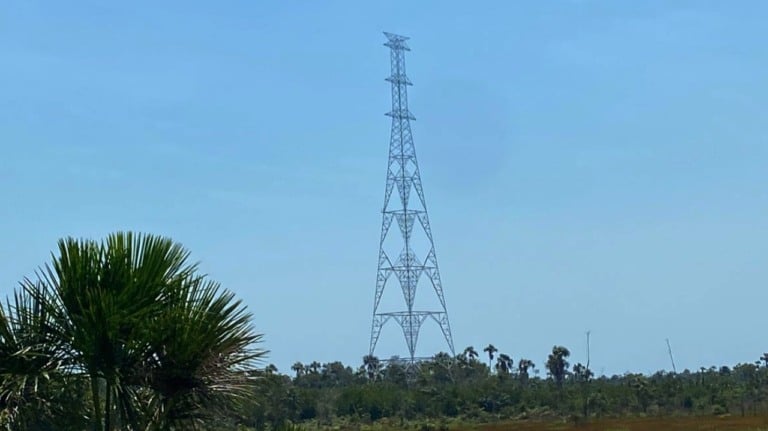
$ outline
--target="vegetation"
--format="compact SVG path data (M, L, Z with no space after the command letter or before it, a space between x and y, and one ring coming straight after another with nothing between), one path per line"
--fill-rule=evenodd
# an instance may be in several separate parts
M251 329L251 316L233 295L197 272L197 265L188 263L189 252L166 238L117 232L101 242L68 238L59 242L58 254L32 278L23 280L0 310L0 429L12 430L277 430L301 427L315 429L504 429L514 422L514 428L533 430L561 429L578 425L582 429L766 429L768 406L768 353L755 362L675 373L635 374L596 377L587 365L569 363L569 349L555 345L540 370L531 359L515 358L490 344L480 352L470 345L455 357L442 352L416 366L395 358L385 361L368 354L356 368L339 363L297 362L284 375L273 365L255 369L266 352L257 348L262 337Z
M554 346L545 365L546 375L540 377L533 361L523 358L516 360L490 345L483 351L494 356L495 362L488 364L480 360L474 347L468 347L454 359L443 353L411 370L398 360L387 361L385 366L378 358L366 356L362 365L356 369L336 362L308 367L294 365L292 376L279 374L273 365L264 372L259 391L238 421L241 425L257 429L279 429L289 424L302 424L310 429L399 429L416 427L422 429L475 429L492 429L494 423L522 429L552 429L549 424L567 425L606 424L602 429L757 429L751 425L758 422L763 426L768 408L768 355L757 362L674 373L661 371L652 375L632 374L596 377L588 367L579 363L572 366L568 363L569 350L562 346ZM709 428L707 418L731 416L745 419L726 421L720 418ZM669 427L658 427L660 423L670 423ZM631 423L633 428L616 424Z
M238 403L254 392L252 371L255 361L265 353L253 347L261 339L250 327L251 317L230 292L221 290L218 284L197 273L197 266L188 262L189 252L166 238L117 232L101 243L69 238L59 242L59 255L49 264L39 270L35 279L25 279L0 312L0 425L10 430L49 429L139 430L210 429L213 422L219 424Z

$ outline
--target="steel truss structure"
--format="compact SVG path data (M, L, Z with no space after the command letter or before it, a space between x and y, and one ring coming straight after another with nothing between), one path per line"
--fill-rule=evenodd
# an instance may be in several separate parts
M385 80L391 83L392 109L386 115L391 117L391 134L381 233L370 345L370 354L373 355L383 327L390 320L395 321L402 329L408 349L408 361L412 364L420 360L415 355L420 330L425 321L432 320L440 327L451 354L455 355L453 342L430 224L411 130L410 121L415 119L408 108L407 87L412 84L406 75L405 62L405 52L410 50L406 42L409 38L385 32L387 40L384 46L390 47L391 75ZM405 302L405 310L383 311L379 309L382 296L388 281L393 276L398 280ZM440 308L431 310L414 310L418 280L427 278L437 297ZM394 259L384 249L392 224L398 225L403 248ZM413 229L421 230L426 238L428 251L425 256L419 257L412 249ZM395 189L398 195L392 199ZM412 199L414 190L417 198Z

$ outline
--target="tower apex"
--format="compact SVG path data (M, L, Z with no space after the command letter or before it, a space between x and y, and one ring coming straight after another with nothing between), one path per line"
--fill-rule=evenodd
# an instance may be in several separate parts
M387 32L383 32L386 37L387 37L388 41L383 45L393 49L398 50L403 50L410 51L410 49L405 42L411 38L404 36L395 34Z

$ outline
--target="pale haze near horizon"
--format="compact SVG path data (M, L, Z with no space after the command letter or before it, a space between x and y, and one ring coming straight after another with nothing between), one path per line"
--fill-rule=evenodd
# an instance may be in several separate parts
M58 239L68 235L98 239L120 229L167 235L189 248L202 270L244 299L274 363L285 373L294 361L340 361L357 367L368 349L389 135L389 56L382 30L411 36L407 64L414 135L456 347L494 345L515 359L530 358L541 368L553 344L569 346L573 362L586 362L584 332L592 330L592 368L600 373L647 372L671 368L664 339L671 339L678 370L755 361L768 348L760 327L766 295L768 236L766 65L765 2L650 1L461 2L316 3L282 2L136 2L125 4L7 0L0 7L0 295L10 294L17 282L48 261ZM383 334L378 355L406 354L402 337L393 326ZM419 352L429 354L446 348L434 326L424 326Z

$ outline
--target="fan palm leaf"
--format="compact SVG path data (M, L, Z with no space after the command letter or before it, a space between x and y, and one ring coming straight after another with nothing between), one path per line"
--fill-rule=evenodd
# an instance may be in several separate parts
M251 316L230 291L222 291L217 283L199 278L193 278L184 283L173 293L179 296L170 299L162 314L154 323L158 327L150 332L153 337L151 348L152 355L148 357L149 385L157 395L154 401L155 416L164 418L159 429L195 429L203 425L225 407L248 395L253 386L248 372L265 353L252 347L262 337L254 333L250 325Z

